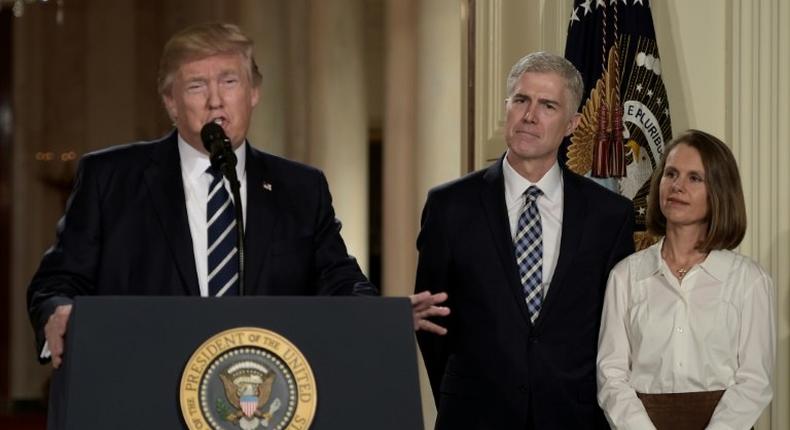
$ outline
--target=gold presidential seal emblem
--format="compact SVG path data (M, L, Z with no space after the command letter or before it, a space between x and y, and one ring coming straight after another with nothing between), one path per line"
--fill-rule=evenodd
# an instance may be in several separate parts
M303 354L287 339L269 330L251 327L240 327L221 332L207 340L193 353L183 372L180 385L180 406L187 427L192 430L204 429L223 430L229 429L303 430L309 428L314 416L317 404L317 395L315 379L311 369Z

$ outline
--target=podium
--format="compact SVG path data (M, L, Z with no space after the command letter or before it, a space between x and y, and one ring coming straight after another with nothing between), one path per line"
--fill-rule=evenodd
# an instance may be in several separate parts
M48 425L50 429L121 429L242 428L238 422L214 420L207 426L196 422L188 427L182 408L185 391L211 399L202 401L207 408L238 417L248 413L246 428L275 429L423 429L415 346L409 300L404 298L355 297L238 297L216 298L182 297L104 297L76 297L68 329L63 367L53 372ZM231 360L238 355L262 354L275 360L275 382L268 384L274 399L277 390L297 396L295 400L282 395L264 405L267 371L245 358L232 367ZM290 345L283 356L253 348L239 349L230 343L237 338L262 339L243 330L270 333L279 340L266 340L272 345ZM206 375L223 373L223 381L235 378L237 385L227 382L224 397L220 381L211 385L188 373L190 369ZM298 413L302 400L314 400L312 420L308 427ZM239 405L239 398L259 400L261 406L253 417ZM242 397L245 383L255 391L253 397ZM291 421L272 421L291 410ZM313 378L311 383L300 364L307 364ZM305 363L295 361L293 350ZM219 337L220 332L240 335Z

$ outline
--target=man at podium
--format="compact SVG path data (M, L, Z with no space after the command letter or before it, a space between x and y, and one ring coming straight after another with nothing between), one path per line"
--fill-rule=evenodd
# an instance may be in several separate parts
M252 41L232 24L203 24L187 28L171 38L164 47L158 74L158 92L176 129L162 139L113 147L82 157L64 216L58 222L56 242L45 254L28 288L28 308L43 363L51 358L54 367L59 367L63 358L64 338L74 296L82 295L187 295L213 297L243 294L252 295L378 295L378 289L365 278L354 258L348 255L331 202L327 181L320 170L256 150L246 139L252 111L259 102L262 77L254 60ZM437 305L447 296L426 294L412 296L415 327L440 333L444 330L424 319L431 316L448 314L448 309ZM238 250L236 204L240 203L245 234L243 250ZM238 182L238 198L233 198L232 183ZM244 271L240 273L240 251L244 251ZM235 166L215 161L235 160Z

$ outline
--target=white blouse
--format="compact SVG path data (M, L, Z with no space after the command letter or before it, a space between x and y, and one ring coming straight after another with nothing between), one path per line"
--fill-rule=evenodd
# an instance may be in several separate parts
M726 390L715 410L708 429L748 429L753 425L772 398L771 376L774 368L776 341L775 314L775 289L771 278L762 267L747 257L728 250L711 251L703 262L695 266L679 282L661 257L662 241L623 260L612 270L608 281L600 331L597 364L598 400L611 426L618 429L655 429L635 392L652 394Z

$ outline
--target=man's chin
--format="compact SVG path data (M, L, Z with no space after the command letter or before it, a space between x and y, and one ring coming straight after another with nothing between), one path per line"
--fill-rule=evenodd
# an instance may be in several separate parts
M557 159L557 151L543 151L533 146L528 148L510 147L508 151L508 161L515 162L553 161Z
M540 151L534 144L521 142L514 145L509 145L509 152L508 150L509 157L514 157L520 159L529 159L539 157L542 151Z

